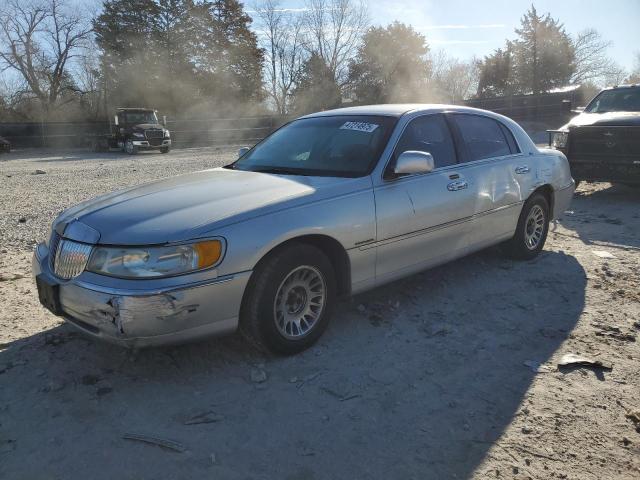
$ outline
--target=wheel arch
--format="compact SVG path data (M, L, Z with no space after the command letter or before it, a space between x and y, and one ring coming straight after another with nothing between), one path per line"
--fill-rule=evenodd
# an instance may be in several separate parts
M274 246L264 254L256 264L253 270L255 272L265 260L276 252L286 248L294 244L304 244L311 245L321 250L327 257L330 261L336 274L337 290L339 296L348 296L351 292L351 264L348 253L342 244L337 240L330 236L322 234L306 234L290 238Z
M553 217L554 209L554 191L553 187L549 184L545 184L538 187L529 195L528 200L538 193L542 194L547 200L549 204L549 211L550 217Z

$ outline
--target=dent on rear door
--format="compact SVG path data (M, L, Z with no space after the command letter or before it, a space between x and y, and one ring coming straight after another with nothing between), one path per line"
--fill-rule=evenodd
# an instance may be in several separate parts
M469 235L470 247L474 248L493 243L501 239L512 236L515 230L521 206L521 187L516 170L517 159L510 157L503 157L467 165L463 170L468 179L476 186L477 195L474 208L474 216Z

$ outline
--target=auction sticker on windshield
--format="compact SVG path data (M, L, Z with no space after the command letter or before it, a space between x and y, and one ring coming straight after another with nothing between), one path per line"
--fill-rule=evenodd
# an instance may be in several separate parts
M379 125L370 123L362 122L349 121L344 123L339 129L353 130L365 132L370 133L376 130Z

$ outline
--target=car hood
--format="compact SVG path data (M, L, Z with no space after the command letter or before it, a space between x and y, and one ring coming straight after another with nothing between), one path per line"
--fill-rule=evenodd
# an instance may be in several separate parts
M61 232L67 223L79 222L99 232L99 244L134 245L158 244L188 240L205 236L217 228L271 212L360 190L371 186L369 178L310 177L289 175L279 175L217 168L173 177L123 191L111 193L82 203L63 212L55 223L56 229Z
M606 113L583 113L575 117L561 129L585 126L640 126L640 112L608 112Z
M154 124L148 123L150 124L140 124L132 125L129 127L133 130L138 130L157 129L162 129L166 128L163 125L159 124Z

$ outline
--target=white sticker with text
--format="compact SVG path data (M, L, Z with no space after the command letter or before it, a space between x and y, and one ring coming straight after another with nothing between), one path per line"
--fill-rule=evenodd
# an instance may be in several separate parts
M370 123L362 122L349 121L344 123L339 129L354 130L364 132L371 133L377 129L379 125Z

